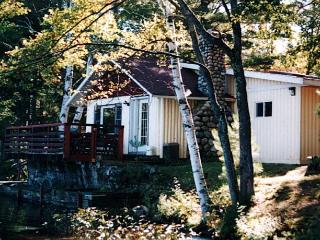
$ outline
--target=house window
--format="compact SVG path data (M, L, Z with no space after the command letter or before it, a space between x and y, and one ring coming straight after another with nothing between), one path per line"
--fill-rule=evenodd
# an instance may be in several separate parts
M113 133L117 132L117 128L114 126L119 126L121 125L122 109L121 105L110 105L112 106L107 106L102 108L102 122L101 122L103 125L107 130L107 132L112 133Z
M141 103L140 116L140 139L141 145L147 145L148 129L148 103Z
M272 102L270 101L268 102L260 102L256 103L256 117L271 117L272 115Z
M117 105L115 108L115 125L117 126L121 126L122 112L122 107L121 105Z

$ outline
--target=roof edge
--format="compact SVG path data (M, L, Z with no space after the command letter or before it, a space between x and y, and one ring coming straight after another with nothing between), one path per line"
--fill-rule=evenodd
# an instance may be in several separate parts
M278 73L271 73L255 71L251 71L245 70L244 73L245 73L245 77L251 78L262 79L267 80L284 82L302 85L304 84L304 79L305 78L301 77ZM234 75L234 73L233 69L229 68L227 69L226 70L226 74L229 75Z

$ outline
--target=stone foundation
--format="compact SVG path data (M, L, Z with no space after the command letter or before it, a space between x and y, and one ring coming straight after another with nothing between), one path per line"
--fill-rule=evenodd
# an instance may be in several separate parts
M105 192L140 191L144 183L148 183L151 179L155 171L154 167L143 165L132 165L127 164L117 165L111 165L106 162L88 163L67 162L62 160L60 161L43 161L39 159L35 160L28 160L28 185L38 189L42 187L44 191L49 191L52 189L77 190L100 190ZM145 182L141 181L135 174L142 176L146 180Z

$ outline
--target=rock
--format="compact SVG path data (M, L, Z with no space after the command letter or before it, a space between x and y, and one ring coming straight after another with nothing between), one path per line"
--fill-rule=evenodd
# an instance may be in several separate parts
M133 206L132 211L136 217L140 217L147 216L149 213L149 209L145 206L143 205L139 205L134 207Z
M200 121L202 119L198 116L194 116L193 118L195 122Z
M203 149L206 151L209 151L211 147L209 146L211 145L208 144L204 145Z
M199 121L195 121L197 122L194 122L195 126L201 126L199 127L203 126L203 123Z
M204 133L202 132L196 132L196 137L199 138L203 137L204 135Z
M212 138L212 134L211 131L205 131L204 134L204 136L208 138Z
M209 121L209 117L204 117L203 116L202 121L206 123L207 122Z
M201 144L203 144L203 145L207 143L208 143L208 139L207 138L203 138L202 140L201 138Z

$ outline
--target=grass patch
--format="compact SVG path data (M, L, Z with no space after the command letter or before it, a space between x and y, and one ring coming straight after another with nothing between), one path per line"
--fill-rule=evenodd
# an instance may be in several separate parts
M275 164L261 163L262 169L258 175L257 173L257 176L264 177L269 177L282 176L286 174L289 171L296 169L299 165L280 164Z
M159 166L159 173L165 176L165 180L169 185L175 177L180 184L183 190L189 190L194 189L195 185L194 186L194 181L192 173L191 165L188 161L186 164L175 166ZM223 162L206 162L202 164L207 183L208 189L212 191L217 189L227 182L223 175Z

